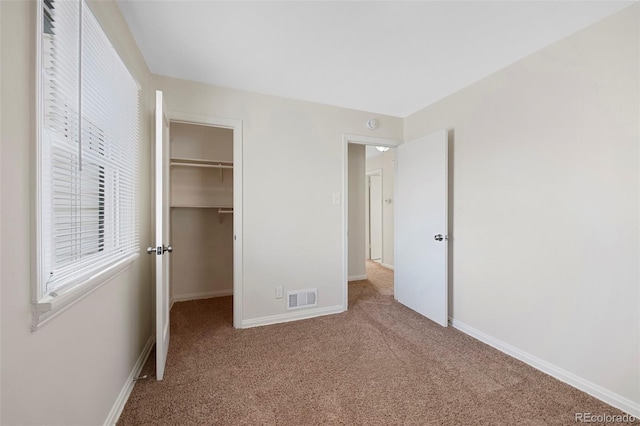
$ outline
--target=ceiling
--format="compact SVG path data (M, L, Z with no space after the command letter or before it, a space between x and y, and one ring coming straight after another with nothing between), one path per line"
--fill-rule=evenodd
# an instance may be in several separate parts
M152 73L250 91L404 117L488 75L629 5L630 1L392 1L315 1L188 1L118 0L118 4L137 42Z

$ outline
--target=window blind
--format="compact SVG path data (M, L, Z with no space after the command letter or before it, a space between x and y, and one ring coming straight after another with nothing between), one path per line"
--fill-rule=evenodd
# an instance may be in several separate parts
M84 0L74 1L42 0L43 15L42 30L42 115L40 146L40 256L41 296L53 296L67 288L77 286L102 271L137 253L139 249L138 205L135 195L138 177L139 137L139 86L124 64Z

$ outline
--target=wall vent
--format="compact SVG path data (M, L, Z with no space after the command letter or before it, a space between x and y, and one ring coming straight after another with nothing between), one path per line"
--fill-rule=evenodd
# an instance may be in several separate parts
M317 306L317 289L309 289L305 290L287 292L287 309L289 310L302 308L306 307Z

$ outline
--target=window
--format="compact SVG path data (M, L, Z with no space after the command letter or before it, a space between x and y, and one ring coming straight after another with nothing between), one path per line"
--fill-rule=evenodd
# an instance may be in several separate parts
M139 245L136 191L138 180L139 120L140 87L122 61L84 0L40 0L38 64L39 105L37 187L37 280L34 291L34 328L129 264L138 256Z

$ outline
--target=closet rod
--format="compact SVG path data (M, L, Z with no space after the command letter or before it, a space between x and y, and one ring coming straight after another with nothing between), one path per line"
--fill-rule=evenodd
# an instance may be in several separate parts
M233 166L227 165L223 165L199 164L184 163L178 162L171 162L170 165L173 166L197 167L208 168L232 169L233 169Z
M224 209L220 208L218 211L219 217L219 223L223 223L223 214L233 214L233 209Z

